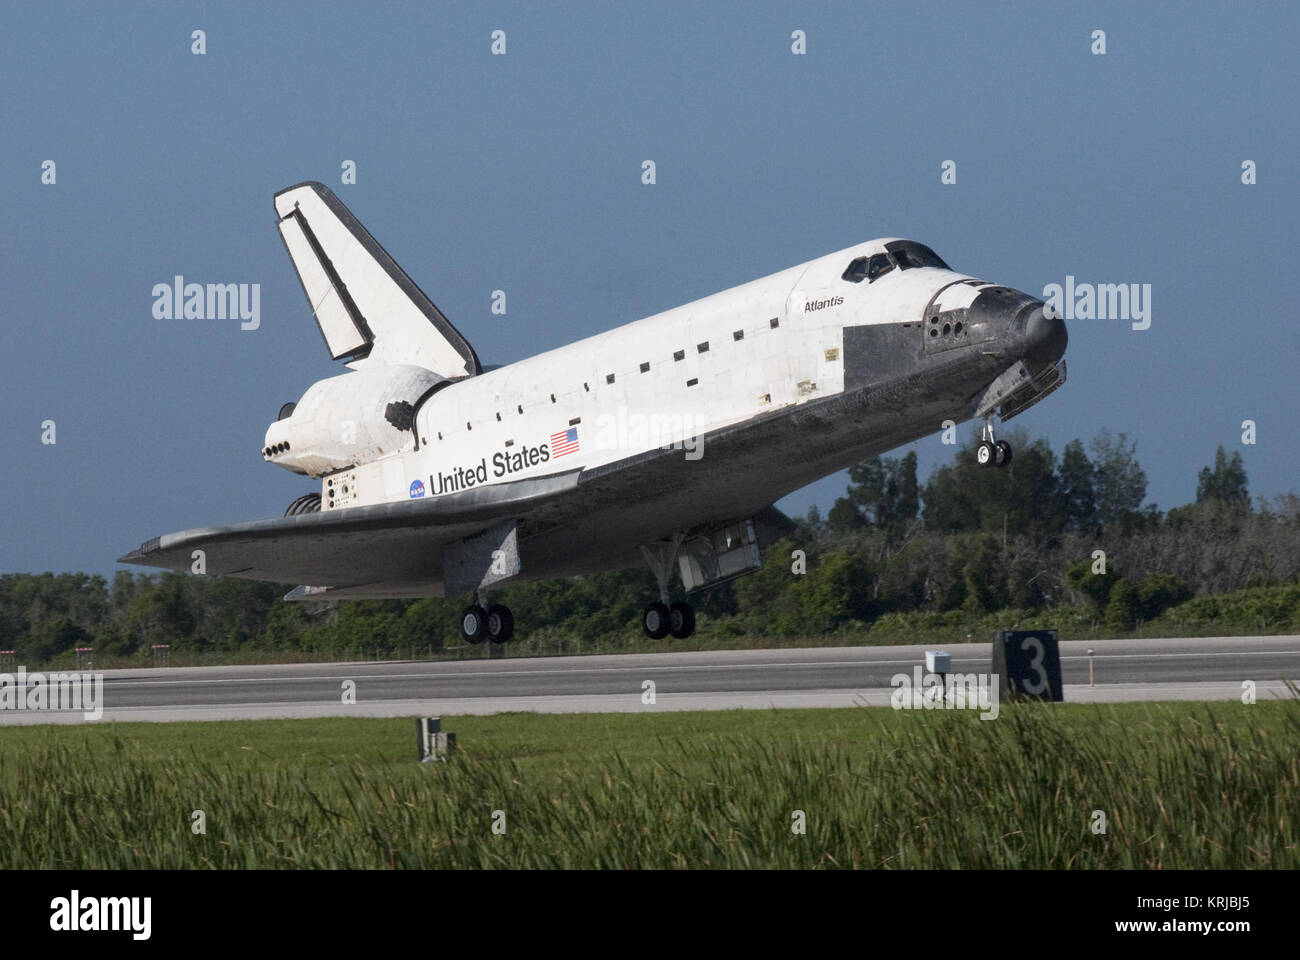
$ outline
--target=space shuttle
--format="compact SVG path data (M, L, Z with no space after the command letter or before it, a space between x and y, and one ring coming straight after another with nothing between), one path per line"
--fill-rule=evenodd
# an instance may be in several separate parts
M977 461L992 470L1008 465L1013 451L994 428L1047 396L1065 382L1065 322L1037 297L953 270L928 245L900 238L871 240L509 365L485 369L469 342L326 186L307 181L275 194L277 225L329 354L345 371L317 382L280 410L257 452L265 462L301 475L315 484L278 518L191 529L150 539L120 561L172 570L300 585L286 599L466 597L460 628L466 641L506 643L514 634L513 614L489 594L507 583L647 565L660 594L642 613L642 627L651 638L690 636L696 622L689 596L758 569L761 548L789 533L794 525L772 505L784 495L863 460L970 419L981 423Z

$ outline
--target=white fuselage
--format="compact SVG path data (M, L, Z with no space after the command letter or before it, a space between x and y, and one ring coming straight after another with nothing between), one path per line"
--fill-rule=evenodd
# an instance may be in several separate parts
M979 449L987 462L1009 463L1010 447L994 437L992 419L1018 415L1064 382L1065 324L1037 297L954 272L925 244L893 238L864 243L498 369L484 370L472 346L325 185L306 181L275 194L277 224L329 354L349 371L314 383L296 403L285 403L266 432L261 455L266 462L320 480L322 492L299 495L280 518L188 530L153 538L122 560L177 571L188 570L201 549L209 573L304 586L291 597L412 597L457 594L510 580L585 575L650 562L665 600L667 570L677 553L686 590L718 584L756 567L758 552L793 526L773 504L809 483L973 417L985 420Z
M689 458L708 457L701 438L711 431L844 390L843 327L916 321L936 291L966 276L934 267L894 271L872 283L846 283L840 276L852 260L884 250L884 239L865 243L494 370L455 382L433 394L418 409L413 440L374 459L322 477L322 510L450 494L472 487L606 464L674 444Z

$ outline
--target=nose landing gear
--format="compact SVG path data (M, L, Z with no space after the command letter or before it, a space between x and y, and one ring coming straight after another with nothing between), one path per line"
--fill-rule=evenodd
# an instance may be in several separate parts
M981 466L994 465L998 467L1006 467L1012 460L1012 447L1005 441L1000 441L996 439L991 418L985 418L981 431L981 440L976 450L976 461Z

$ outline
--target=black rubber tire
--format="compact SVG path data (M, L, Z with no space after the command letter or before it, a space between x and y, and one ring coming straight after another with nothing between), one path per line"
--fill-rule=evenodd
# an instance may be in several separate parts
M1010 464L1012 457L1012 449L1009 443L999 440L995 446L995 462L998 467L1005 467Z
M488 638L492 643L505 644L512 639L514 630L513 615L507 606L493 604L486 609L487 625L486 629Z
M488 619L487 611L477 604L472 604L464 609L461 616L460 627L463 639L470 644L480 644L488 637L487 623Z
M661 602L655 601L648 605L643 612L642 619L642 625L646 635L652 639L661 639L668 635L671 623L671 615L668 607Z
M686 639L692 635L696 627L695 614L692 605L684 601L676 601L670 605L670 634L677 639Z
M981 441L976 449L976 461L978 465L986 467L992 465L996 459L996 451L993 445L987 441Z

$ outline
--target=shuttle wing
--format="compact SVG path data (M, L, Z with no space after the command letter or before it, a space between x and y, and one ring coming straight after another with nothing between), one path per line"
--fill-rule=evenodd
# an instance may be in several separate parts
M329 188L317 182L306 182L279 192L274 199L279 229L332 359L347 359L353 367L371 363L417 364L449 379L478 374L481 369L474 349Z
M526 516L543 520L558 502L575 500L562 495L577 485L578 470L566 473L470 489L438 498L397 502L188 530L152 539L118 561L173 570L285 583L329 585L340 592L380 584L409 584L427 596L430 585L442 582L442 548L503 520Z
M611 565L640 562L637 546L681 531L683 516L727 516L755 519L761 547L788 533L793 523L768 503L759 480L779 437L792 428L785 417L768 416L759 424L726 428L708 435L711 450L722 452L734 444L742 456L688 461L679 450L655 449L604 466L476 487L436 497L394 502L183 531L150 540L119 561L181 572L195 572L196 551L202 551L203 574L330 588L320 594L345 598L439 595L444 579L444 555L469 537L509 520L518 523L520 541L560 529L572 532L588 555L607 559ZM318 592L299 588L289 598L302 599Z

